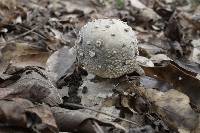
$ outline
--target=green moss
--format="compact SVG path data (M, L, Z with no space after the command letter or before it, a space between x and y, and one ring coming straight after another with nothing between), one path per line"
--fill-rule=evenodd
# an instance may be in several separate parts
M122 9L124 6L124 2L125 4L124 0L116 0L116 5L118 9Z

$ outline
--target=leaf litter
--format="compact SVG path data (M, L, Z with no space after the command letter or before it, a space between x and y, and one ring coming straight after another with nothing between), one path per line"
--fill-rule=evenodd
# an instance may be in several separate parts
M197 0L87 0L62 0L58 1L52 0L8 0L10 1L0 0L0 119L0 132L7 133L19 132L20 133L56 133L61 132L116 133L124 132L131 133L172 133L177 132L184 133L188 132L196 133L200 133L200 121L199 117L200 107L199 91L200 87L200 71L199 67L200 57L199 42L200 19L199 15L200 11L200 2ZM102 78L86 71L83 66L78 63L74 47L77 42L79 29L88 22L99 18L115 18L120 19L128 24L136 33L139 43L139 53L141 57L137 59L144 71L145 75L140 76L135 72L117 78L109 79Z

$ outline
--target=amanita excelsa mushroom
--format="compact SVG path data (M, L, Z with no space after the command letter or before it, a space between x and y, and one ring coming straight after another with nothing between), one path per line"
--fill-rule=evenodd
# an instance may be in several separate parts
M84 65L85 69L89 72L101 77L106 78L116 78L121 76L135 71L140 74L144 73L142 69L137 63L136 58L138 55L138 44L135 32L132 29L132 28L125 23L119 20L115 19L98 19L91 22L89 22L80 30L79 35L79 39L76 44L77 48L77 56L80 63Z

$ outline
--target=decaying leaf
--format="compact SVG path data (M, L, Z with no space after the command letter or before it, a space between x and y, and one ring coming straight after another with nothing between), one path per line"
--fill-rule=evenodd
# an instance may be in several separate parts
M160 19L160 16L152 9L143 4L141 1L137 0L130 0L130 3L133 8L134 9L130 11L134 12L139 11L134 15L136 16L136 20L141 23L141 22L144 23L149 24L147 23L152 24L154 23Z
M145 76L141 77L140 78L140 84L146 88L157 89L161 91L166 91L173 88L173 86L169 83L166 82L162 80L160 80L153 78Z
M163 54L157 54L153 56L149 59L154 63L159 64L164 61L168 61L171 60L167 55Z
M85 132L89 133L98 132L102 132L103 130L108 131L109 129L109 127L118 129L118 131L125 131L125 129L117 124L116 124L109 122L105 121L101 121L99 120L87 113L83 113L81 110L77 110L75 111L69 110L62 108L56 107L52 107L51 109L53 113L60 131L67 132ZM105 128L106 126L107 128L107 129ZM111 128L110 130L112 130Z
M5 83L7 82L6 80L0 84L4 87L0 89L1 98L8 98L19 97L28 99L34 102L44 102L51 105L56 105L62 103L62 100L60 94L59 94L57 89L45 75L44 72L39 69L28 69L21 73L20 75L20 79L18 76L18 80L16 82L12 83Z
M0 3L0 16L2 20L1 19L0 26L0 30L4 30L1 28L7 28L4 26L7 26L13 23L17 23L21 22L22 18L26 17L26 14L22 7L20 7L18 2L15 0L11 0L7 1L5 0L1 0Z
M0 124L1 122L0 131L1 131L6 133L18 131L31 132L37 131L38 132L50 133L54 133L58 132L57 126L55 122L54 118L49 107L45 105L40 105L36 106L28 100L19 98L14 98L16 99L4 100L0 100L0 117L1 119ZM10 128L5 128L8 127Z
M134 87L134 90L140 95L146 99L151 103L151 111L157 114L161 117L161 119L168 123L169 126L174 129L180 132L190 132L194 130L197 126L199 121L198 118L199 117L197 113L192 109L189 103L190 103L190 101L188 97L184 94L176 90L172 89L166 92L161 92L154 89L147 89L140 87Z
M180 24L177 16L177 12L174 12L174 13L169 20L165 30L165 36L172 40L172 41L176 41L180 42L182 39L182 32L181 28L182 28Z
M146 7L146 6L138 0L130 0L131 5L139 9L147 8Z
M62 48L54 53L54 54L51 55L47 61L46 66L46 71L52 74L53 77L55 81L58 81L61 77L66 76L68 76L74 72L75 66L74 61L75 63L76 57L76 56L73 48L69 49L68 47L64 47Z
M200 18L199 13L200 11L196 12L198 13L192 15L184 12L184 13L181 14L184 19L186 20L193 26L194 30L200 30Z
M45 48L38 46L27 43L10 43L6 44L1 50L2 58L4 60L10 60L16 57L22 56L23 55L34 54L38 54L42 52L48 52Z
M33 104L29 102L30 101L24 99L23 103L22 101L22 106L19 105L21 104L17 102L13 100L14 101L10 100L2 100L0 101L1 107L1 115L0 113L1 119L1 123L7 123L11 126L13 125L21 127L26 127L27 123L26 124L27 120L26 115L24 109L26 107L30 107L34 105ZM23 104L25 104L25 107L24 106Z
M138 56L136 60L139 64L141 66L145 66L148 67L146 66L150 67L154 67L154 65L152 61L147 58L142 56Z
M39 124L34 127L42 132L47 132L51 133L50 132L54 133L58 132L58 131L55 119L54 118L53 113L51 111L50 107L46 105L39 105L29 108L27 108L26 111L28 115L33 116L31 115L35 116L35 115L39 117Z
M200 95L199 97L200 91L200 83L199 79L196 78L197 73L192 72L187 70L183 68L178 66L178 65L171 61L172 62L164 62L161 66L155 67L148 67L144 68L146 75L151 77L165 81L169 83L172 83L175 88L176 89L184 93L190 97L191 102L199 107L200 103Z
M2 71L2 73L6 71L3 69L7 69L8 65L12 66L16 68L23 68L27 66L37 66L44 67L49 56L50 56L50 52L49 52L44 48L39 46L28 44L30 43L7 43L1 50L1 63L3 66L1 73Z
M200 64L200 57L199 59L200 55L200 47L199 49L200 45L200 39L194 39L194 41L193 39L191 43L193 47L194 47L191 55L190 56L189 60L190 60L199 64Z
M66 6L64 6L68 12L73 12L77 10L79 10L86 14L87 14L93 11L94 10L96 9L92 7L94 7L91 1L89 0L85 0L84 3L80 1L76 1L70 0L69 1L65 1L61 3L52 3L52 6L55 7L59 5L59 4L63 4ZM79 8L82 7L81 9Z

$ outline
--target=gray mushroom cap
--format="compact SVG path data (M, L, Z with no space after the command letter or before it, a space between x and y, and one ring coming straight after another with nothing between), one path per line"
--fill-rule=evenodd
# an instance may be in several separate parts
M115 19L98 19L91 22L89 22L80 30L79 35L79 40L76 45L77 47L77 56L80 63L84 65L85 69L89 72L104 78L116 78L134 71L137 71L139 74L143 72L137 63L136 58L138 54L138 48L136 35L132 28L125 23L119 20Z

